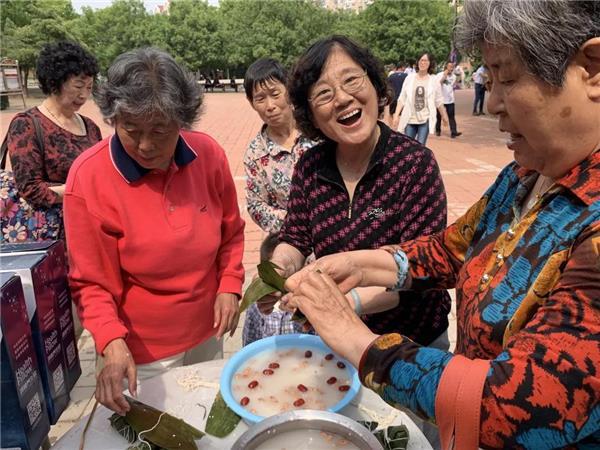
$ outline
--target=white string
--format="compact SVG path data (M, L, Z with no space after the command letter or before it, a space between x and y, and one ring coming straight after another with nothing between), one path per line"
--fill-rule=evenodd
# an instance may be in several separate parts
M159 417L157 423L152 427L150 429L144 430L138 433L138 439L142 444L147 445L149 450L153 449L152 448L151 445L141 436L144 434L154 430L159 424L162 418L166 413L167 412L162 412Z
M128 444L132 444L136 441L135 437L135 433L132 427L128 424L124 424L123 426L124 427L119 430L117 430L117 433L124 437L127 440Z

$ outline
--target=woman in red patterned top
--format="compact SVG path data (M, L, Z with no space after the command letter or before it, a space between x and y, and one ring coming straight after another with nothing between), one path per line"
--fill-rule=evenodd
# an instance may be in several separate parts
M40 106L32 108L15 116L9 128L7 139L8 151L18 193L30 205L38 211L62 204L65 180L72 163L83 151L101 140L100 129L92 120L76 113L90 96L94 78L98 72L98 66L95 58L78 44L71 42L57 42L43 47L37 62L37 74L40 88L47 96ZM7 217L10 223L4 231L4 239L12 240L10 230L15 230L14 237L28 238L24 233L16 233L20 227L25 225L29 219L16 209L6 207ZM56 227L46 226L47 233L41 232L28 237L35 239L50 239L62 236L62 214L51 215L57 222ZM36 136L36 122L42 130L43 142L39 142Z

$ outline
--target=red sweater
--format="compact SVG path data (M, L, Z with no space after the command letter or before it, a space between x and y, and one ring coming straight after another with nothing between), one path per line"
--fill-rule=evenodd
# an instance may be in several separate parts
M65 221L70 263L70 283L82 324L93 335L98 353L102 353L108 343L117 338L125 338L136 363L147 363L188 350L213 335L213 309L216 293L240 293L244 275L242 263L244 223L240 216L235 187L223 149L210 137L202 133L182 131L171 166L167 171L145 170L127 155L116 135L103 140L77 158L69 172L64 200Z

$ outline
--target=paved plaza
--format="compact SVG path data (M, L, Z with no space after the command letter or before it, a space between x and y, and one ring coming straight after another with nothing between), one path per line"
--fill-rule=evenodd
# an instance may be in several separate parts
M497 120L489 115L475 117L471 115L473 90L456 91L456 109L458 129L463 135L455 139L449 137L450 132L446 128L440 138L431 134L427 144L434 152L442 173L448 197L448 223L451 223L479 198L505 165L512 160L512 154L504 144L505 138L498 130ZM259 246L265 234L251 220L245 209L244 192L245 177L242 161L247 143L254 137L261 125L260 119L250 106L243 93L206 93L204 112L196 128L215 138L226 151L235 182L242 215L246 222L244 261L247 281L252 279L256 272L256 265L259 261ZM93 403L92 398L95 384L93 343L89 335L84 332L79 343L83 374L72 393L72 403L63 414L59 423L52 427L50 438L52 443L89 411ZM82 108L81 113L92 118L101 128L104 137L112 133L112 128L103 123L98 110L94 103L90 101ZM14 96L10 101L16 106L0 113L0 137L3 139L11 119L19 110L19 100ZM225 340L226 357L241 347L241 325L233 338ZM456 320L453 306L450 329L450 341L454 345L456 338ZM39 104L42 99L29 98L29 107Z

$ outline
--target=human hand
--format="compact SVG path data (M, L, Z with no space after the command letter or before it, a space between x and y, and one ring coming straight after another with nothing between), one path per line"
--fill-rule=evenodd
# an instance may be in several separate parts
M95 396L97 401L118 414L123 415L131 408L122 393L123 387L123 379L127 377L129 391L132 396L136 398L137 382L137 372L135 363L124 340L120 338L112 341L106 346L103 352L104 366L100 373L97 375Z
M357 368L361 357L365 350L376 337L355 313L353 308L346 297L331 278L318 270L314 270L305 275L292 294L287 295L289 307L298 307L304 314L318 335L336 352L351 362Z
M318 269L322 272L330 276L338 285L340 290L345 293L356 287L361 286L364 279L364 274L362 268L354 262L356 252L345 252L325 256L306 266L288 278L285 285L287 290L293 292L300 284L305 276Z
M274 292L274 293L267 295L263 297L257 301L257 306L260 312L266 315L271 314L274 308L275 304L279 302L284 294L280 292ZM274 270L278 273L284 278L288 277L292 274L294 270L291 266L282 264L283 263L273 260L272 261L279 269L275 268Z
M282 299L282 292L275 292L265 296L258 300L256 304L260 312L265 315L268 315L272 313L275 305Z
M228 331L230 332L230 336L233 336L239 320L239 300L236 294L228 293L219 293L216 297L214 307L214 323L213 328L217 328L216 338L219 339Z
M63 198L65 190L65 184L61 184L57 185L49 186L49 189L56 193L58 196L58 198L61 202Z

